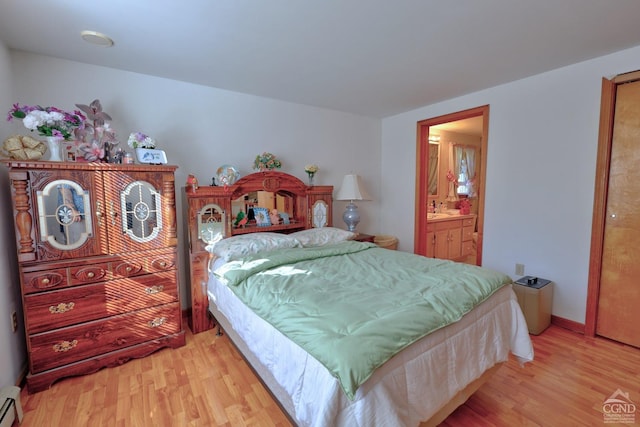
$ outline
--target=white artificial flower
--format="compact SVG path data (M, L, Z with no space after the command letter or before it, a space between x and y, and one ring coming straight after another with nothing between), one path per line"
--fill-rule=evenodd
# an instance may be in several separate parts
M64 116L62 113L53 111L55 112L45 113L46 117L45 119L47 124L51 125L56 123L57 122L61 122L64 120Z
M313 164L307 164L305 167L305 171L308 173L315 174L319 169L317 165Z
M23 118L23 122L24 126L28 129L33 130L37 129L41 124L41 122L37 116L33 114L30 113Z
M142 148L151 149L155 148L156 142L154 139L140 132L135 132L130 134L128 141L128 145L132 148Z

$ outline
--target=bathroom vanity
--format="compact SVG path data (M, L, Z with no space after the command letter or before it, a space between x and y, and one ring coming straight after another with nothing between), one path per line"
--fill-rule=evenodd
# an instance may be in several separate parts
M426 249L426 253L427 257L455 260L460 261L473 253L473 235L475 231L476 214L462 215L455 213L429 213L427 218Z

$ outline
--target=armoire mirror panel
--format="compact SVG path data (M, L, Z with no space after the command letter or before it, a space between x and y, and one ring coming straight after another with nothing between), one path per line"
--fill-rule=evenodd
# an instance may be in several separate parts
M125 216L126 220L122 222L123 232L136 242L147 242L156 238L162 228L161 196L151 184L143 181L135 181L127 186L121 193L121 210ZM109 207L111 213L114 207ZM115 221L114 217L111 218Z
M37 199L41 240L48 243L55 248L63 250L69 250L78 248L92 235L91 210L89 192L81 187L78 183L70 180L61 179L50 182L41 190L37 191Z
M225 212L218 204L207 204L198 212L198 235L201 240L209 245L223 237L225 237L225 224L226 220L225 216Z

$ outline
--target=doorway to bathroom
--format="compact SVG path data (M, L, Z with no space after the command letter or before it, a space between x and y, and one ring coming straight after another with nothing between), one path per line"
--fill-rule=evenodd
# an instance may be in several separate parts
M433 212L434 204L437 210L446 209L447 213L456 212L462 199L471 204L476 215L473 239L461 242L461 257L457 260L477 265L482 265L482 250L484 215L484 202L486 159L488 135L489 105L486 105L424 120L417 122L416 209L414 247L417 254L428 256L434 256L430 246L429 238L433 239L433 233L428 226L429 215L435 223ZM460 155L455 152L462 152L459 147L471 147L478 146L471 171L471 162L460 169ZM436 219L442 222L446 217L440 216ZM462 172L466 173L468 180L461 182L465 177ZM468 184L467 188L461 188L461 184ZM453 166L452 162L457 162L458 167ZM454 236L451 241L459 238ZM473 189L469 192L471 185Z

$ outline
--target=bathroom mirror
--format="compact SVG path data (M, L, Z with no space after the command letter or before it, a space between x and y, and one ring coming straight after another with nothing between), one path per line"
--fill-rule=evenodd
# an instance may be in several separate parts
M438 198L438 185L440 145L435 142L429 142L428 149L428 193L428 197Z

